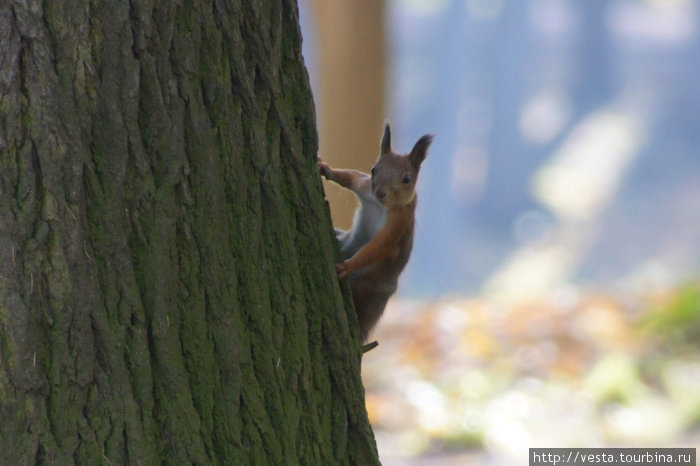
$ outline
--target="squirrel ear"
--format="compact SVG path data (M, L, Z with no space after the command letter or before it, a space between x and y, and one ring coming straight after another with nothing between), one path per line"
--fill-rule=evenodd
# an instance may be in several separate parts
M427 151L435 135L430 134L426 134L419 139L414 146L409 155L409 158L414 168L418 171L421 164L427 155Z
M391 134L390 125L388 121L385 125L384 133L381 142L381 155L393 152L392 151L391 144Z

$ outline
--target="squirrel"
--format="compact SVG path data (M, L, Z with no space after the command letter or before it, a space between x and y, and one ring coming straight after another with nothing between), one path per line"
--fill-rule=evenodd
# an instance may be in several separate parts
M396 290L398 278L408 261L412 249L417 198L415 188L419 170L434 136L430 134L422 135L409 154L398 154L392 151L390 123L386 123L380 146L380 154L369 175L358 170L334 169L319 159L318 164L321 175L356 194L360 201L351 230L347 231L335 229L344 262L335 265L339 278L346 278L350 286L354 304L358 317L362 341L364 342L384 311L387 301Z

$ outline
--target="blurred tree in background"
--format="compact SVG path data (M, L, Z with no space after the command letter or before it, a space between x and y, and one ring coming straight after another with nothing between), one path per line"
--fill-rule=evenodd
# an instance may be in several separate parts
M318 78L316 88L319 134L319 156L335 167L353 168L368 172L379 154L379 143L386 114L386 72L387 64L386 1L380 0L360 3L350 0L329 1L313 0L311 20L318 57ZM332 217L336 226L346 229L350 227L356 206L353 195L335 184L324 181L325 191L331 206Z

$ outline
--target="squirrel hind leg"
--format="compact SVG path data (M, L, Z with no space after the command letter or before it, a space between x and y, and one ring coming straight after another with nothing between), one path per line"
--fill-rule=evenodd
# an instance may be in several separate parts
M370 333L377 323L384 311L389 297L375 297L364 303L355 302L355 305L358 316L362 343L366 342Z

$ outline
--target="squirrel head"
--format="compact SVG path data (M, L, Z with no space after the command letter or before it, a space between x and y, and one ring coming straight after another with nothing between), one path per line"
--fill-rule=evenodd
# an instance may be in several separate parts
M430 134L423 135L415 144L410 153L406 154L398 154L393 152L391 145L391 132L389 123L386 123L382 139L380 155L371 172L371 178L372 192L379 202L390 208L409 204L415 198L415 188L420 167L427 154L428 149L434 136Z

